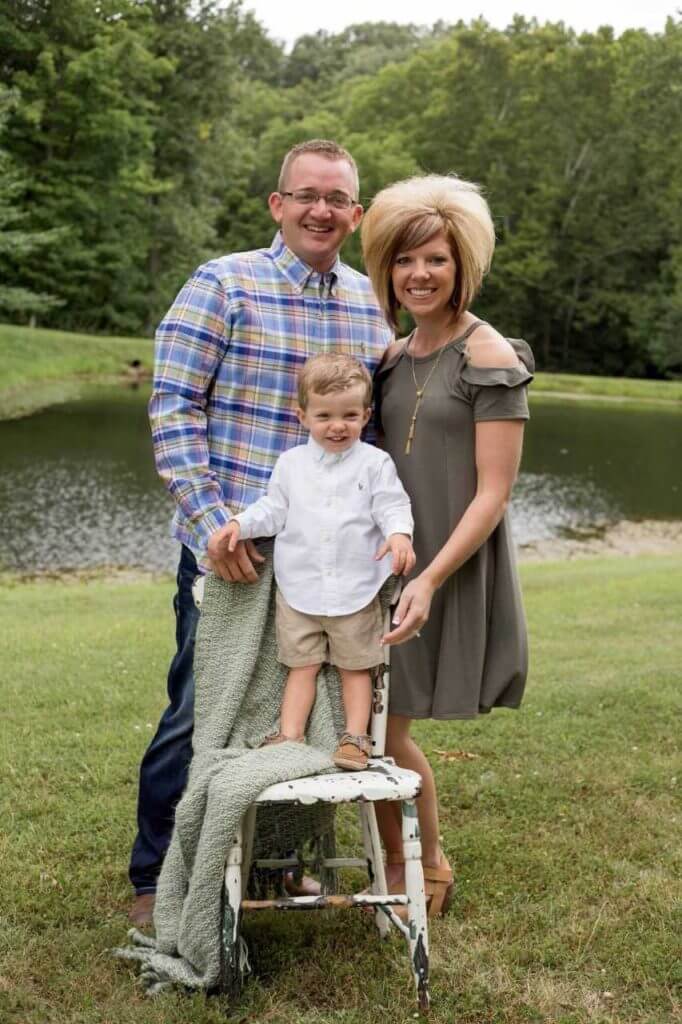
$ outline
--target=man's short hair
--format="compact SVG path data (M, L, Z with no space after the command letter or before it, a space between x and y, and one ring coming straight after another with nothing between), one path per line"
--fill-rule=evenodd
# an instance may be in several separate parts
M353 198L357 200L359 196L359 178L357 166L351 154L344 148L334 141L321 139L312 139L300 143L292 147L284 157L281 167L277 187L279 192L285 191L288 174L292 164L298 156L310 153L319 154L331 160L343 160L349 165L353 174L355 186Z
M350 355L341 353L326 353L309 358L301 369L298 376L298 403L300 408L306 410L310 394L326 395L333 392L341 392L359 385L364 386L363 405L366 410L372 403L372 379L365 365Z
M398 305L392 285L392 271L397 254L422 246L442 230L450 245L456 265L455 285L451 301L456 316L467 310L473 301L490 266L495 244L494 228L489 209L478 185L455 176L425 175L412 177L389 186L378 193L365 214L361 229L364 262L378 301L389 323L394 329L398 328L397 315Z

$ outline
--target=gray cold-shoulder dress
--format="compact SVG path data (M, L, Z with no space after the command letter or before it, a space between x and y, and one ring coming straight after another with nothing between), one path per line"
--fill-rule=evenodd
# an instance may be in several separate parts
M520 360L518 368L481 368L470 365L467 355L467 340L480 321L432 355L414 358L414 373L421 387L441 353L421 401L410 455L404 452L417 396L410 357L403 348L380 370L377 379L377 402L386 445L412 502L415 525L414 546L417 558L414 576L427 566L448 539L476 493L475 422L528 418L527 389L534 367L532 353L525 342L509 338ZM390 712L412 718L466 719L497 706L518 707L523 694L528 664L526 626L509 523L507 514L489 538L435 593L428 622L421 629L421 636L391 649Z

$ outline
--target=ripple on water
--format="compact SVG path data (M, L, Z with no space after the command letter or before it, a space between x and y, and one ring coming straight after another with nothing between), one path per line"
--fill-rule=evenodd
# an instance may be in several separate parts
M141 488L138 476L123 463L112 462L103 467L91 464L82 467L67 459L60 461L34 461L28 466L14 468L0 475L0 506L4 511L0 521L0 564L4 569L19 570L83 569L106 565L135 566L158 571L175 570L179 546L168 533L173 503L160 486L151 490Z
M92 568L105 565L134 566L156 571L173 571L177 565L178 544L168 533L174 504L161 487L145 488L138 475L123 462L110 461L106 466L90 463L85 467L66 459L37 461L9 470L0 476L0 505L5 511L0 520L1 568L20 571ZM520 544L556 537L575 527L617 518L617 511L595 484L586 484L585 479L558 478L549 474L521 473L515 489L511 510L515 540Z
M534 541L554 539L578 528L583 530L593 525L614 521L619 518L621 512L617 505L597 483L582 476L558 476L547 473L521 472L516 482L511 503L511 515L515 540L520 546Z

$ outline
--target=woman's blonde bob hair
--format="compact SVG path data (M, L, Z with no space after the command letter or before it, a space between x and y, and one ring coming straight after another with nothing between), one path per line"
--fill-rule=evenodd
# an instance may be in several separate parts
M426 175L413 177L388 186L376 195L362 222L361 233L364 262L378 300L390 325L398 330L397 313L399 306L392 286L392 271L397 254L421 246L442 230L450 243L456 266L455 288L451 300L456 316L469 308L480 288L483 277L489 269L495 245L494 227L488 206L477 185L454 176Z

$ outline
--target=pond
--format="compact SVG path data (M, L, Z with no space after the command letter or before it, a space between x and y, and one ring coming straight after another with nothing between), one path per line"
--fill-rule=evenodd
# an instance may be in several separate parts
M154 470L146 411L147 389L95 389L83 399L57 406L29 418L0 423L0 568L23 571L112 566L136 566L157 570L174 570L178 547L169 535L172 504ZM515 535L519 543L562 535L571 530L622 518L682 519L682 412L667 406L641 406L630 403L561 400L535 395L532 404L521 472L515 491L512 511Z

